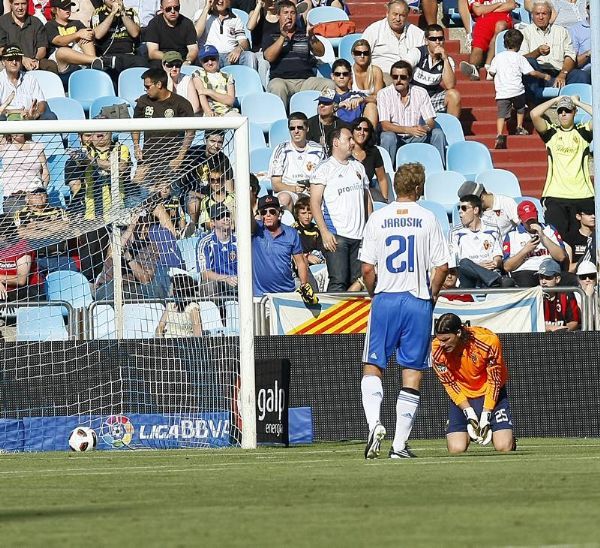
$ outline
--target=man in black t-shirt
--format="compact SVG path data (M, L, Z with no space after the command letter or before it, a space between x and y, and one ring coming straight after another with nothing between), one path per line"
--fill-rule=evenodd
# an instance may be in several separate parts
M271 65L270 76L271 80L268 85L268 91L280 97L287 107L289 95L302 90L315 90L320 91L333 88L333 82L325 78L315 77L316 56L322 56L325 52L325 47L313 33L310 25L305 32L297 29L297 12L295 4L289 0L283 0L278 4L279 26L279 34L269 35L264 37L262 46L264 57Z
M576 272L577 266L582 260L594 261L596 255L595 246L595 213L593 205L587 205L583 203L578 206L575 217L578 222L579 226L573 230L565 234L563 237L564 242L570 247L570 272Z
M134 111L134 118L159 118L190 117L194 116L193 108L187 99L168 90L167 86L168 76L162 69L151 68L144 72L142 76L147 93L137 99ZM194 132L189 130L184 133L177 131L144 131L144 146L143 151L140 145L140 132L132 132L135 156L138 162L138 172L140 163L146 164L151 163L153 168L166 167L177 170L183 161L193 140Z
M140 28L138 16L134 9L124 7L122 0L104 0L103 4L97 8L92 16L91 23L94 32L96 51L102 55L109 55L114 59L110 67L117 73L127 68L134 67L143 67L149 65L146 58L135 54L136 47L139 43L140 33Z
M335 113L335 91L327 89L323 91L318 99L318 114L308 119L308 126L307 139L321 144L327 152L327 135L337 128L349 126L338 118Z
M147 44L149 61L152 66L161 67L163 54L168 51L178 51L182 56L185 64L194 64L198 54L197 34L191 20L180 14L180 0L161 0L161 8L162 12L154 17L147 26L145 37Z

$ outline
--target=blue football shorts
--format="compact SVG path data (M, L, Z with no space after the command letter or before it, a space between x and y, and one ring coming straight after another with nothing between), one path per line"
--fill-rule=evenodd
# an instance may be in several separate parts
M398 364L403 367L418 370L424 370L430 367L429 355L430 351L432 323L432 304L430 300L419 299L407 292L399 293L380 293L375 295L372 301L363 354L363 363L375 365L384 370L391 355L395 350Z
M492 412L490 421L492 432L507 429L513 429L512 417L509 404L506 385L500 391L498 400ZM454 402L450 401L449 408L449 421L447 433L460 432L467 432L467 420L463 412ZM470 404L479 418L483 410L483 406L485 397L481 397L469 399Z

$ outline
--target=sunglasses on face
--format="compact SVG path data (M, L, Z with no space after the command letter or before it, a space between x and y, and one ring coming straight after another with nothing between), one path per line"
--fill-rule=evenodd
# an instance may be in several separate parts
M232 217L231 216L229 213L225 213L215 218L215 220L220 220L228 218Z
M154 86L155 84L156 83L152 83L150 84L144 84L144 88L147 90Z
M566 113L569 114L573 112L574 111L566 108L562 108L557 110L557 113L560 114Z
M392 79L395 80L406 81L410 78L409 77L408 75L399 75L395 74L397 75L392 75Z
M223 180L223 178L221 177L209 177L209 181L212 182L222 182Z
M170 7L163 8L166 13L179 12L180 10L180 6L172 6Z
M182 64L183 63L175 62L172 63L166 62L165 65L168 68L181 68Z
M211 62L216 62L217 60L217 58L215 57L204 57L201 62L204 63Z
M289 126L289 130L292 131L299 130L305 130L305 126L303 125L298 125L294 126Z
M368 132L371 130L367 127L361 126L359 126L355 128L354 127L354 131L361 132Z
M595 274L583 274L578 276L578 278L581 280L595 280L597 279L597 275Z
M333 72L333 75L337 77L345 77L349 76L350 73L348 72Z
M261 216L272 215L272 216L276 216L280 213L279 212L277 209L273 208L266 208L268 209L264 209L260 210L260 211Z
M361 50L355 50L353 53L354 56L361 57L368 57L370 56L370 52L369 51Z
M459 211L465 212L472 208L468 205L459 205L458 207Z
M432 36L428 37L428 41L441 42L445 40L444 36Z

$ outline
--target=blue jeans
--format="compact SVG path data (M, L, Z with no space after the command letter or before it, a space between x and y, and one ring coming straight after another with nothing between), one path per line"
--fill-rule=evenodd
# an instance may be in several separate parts
M494 285L499 285L502 276L495 270L489 270L473 262L472 260L464 258L459 261L458 266L459 279L461 288L471 288L490 287Z
M435 147L439 153L442 161L442 165L445 165L445 158L446 138L441 128L435 127L425 136L421 137L417 137L406 135L399 135L390 131L386 131L382 132L380 138L381 146L387 150L394 165L396 156L397 149L401 146L408 143L428 143Z
M255 69L257 68L257 61L255 53L248 51L243 51L240 56L236 64L246 66ZM228 66L233 64L228 61L228 53L220 53L219 56L220 63L220 67Z
M350 239L339 235L335 235L337 243L336 251L332 252L324 251L328 271L329 279L327 292L343 292L347 290L350 285L360 277L361 273L361 267L358 256L361 240Z
M532 99L537 103L544 101L543 92L544 88L554 86L555 78L559 73L557 70L550 71L546 68L542 68L536 59L527 58L534 70L550 74L553 78L547 82L531 76L524 76L523 81L526 91L526 96ZM578 69L574 69L567 74L566 84L581 83L591 84L591 72Z

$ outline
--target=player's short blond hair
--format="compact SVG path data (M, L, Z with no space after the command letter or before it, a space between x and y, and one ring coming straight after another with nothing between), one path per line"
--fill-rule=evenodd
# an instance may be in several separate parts
M425 182L425 170L423 165L419 163L410 163L404 164L396 171L394 178L394 188L397 196L409 196L416 192L418 198L422 193Z

